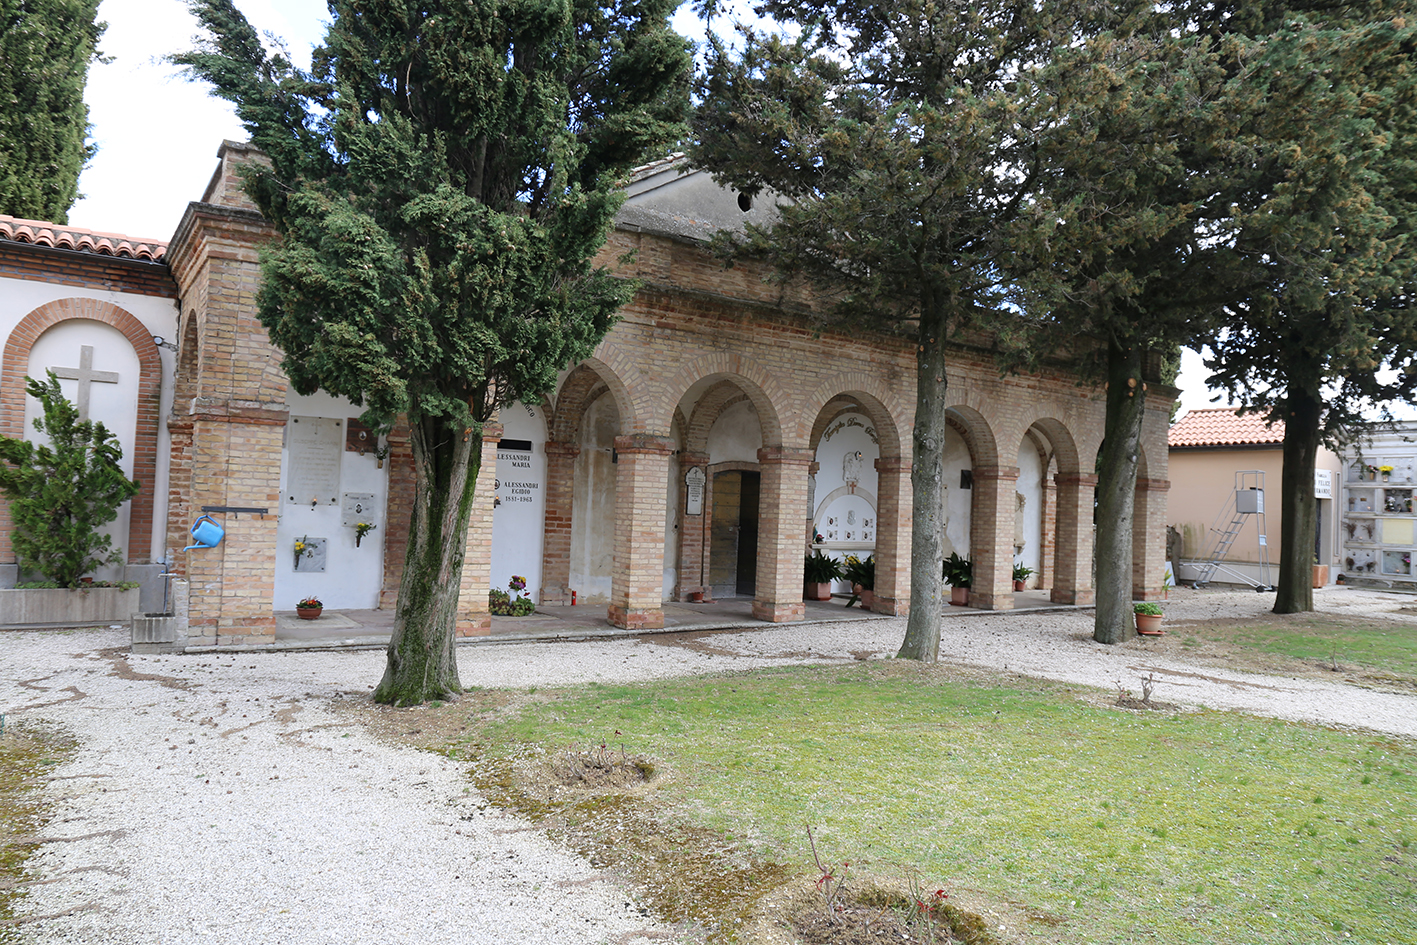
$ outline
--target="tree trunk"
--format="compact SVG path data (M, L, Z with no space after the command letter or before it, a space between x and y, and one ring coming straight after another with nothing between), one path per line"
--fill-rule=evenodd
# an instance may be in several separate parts
M1133 536L1135 493L1145 401L1145 387L1142 376L1144 348L1134 343L1123 348L1114 338L1109 340L1104 444L1099 459L1098 503L1096 513L1096 568L1097 582L1094 639L1100 643L1117 644L1134 636L1132 597Z
M932 662L937 661L943 600L943 542L941 518L943 494L942 458L946 428L946 403L945 338L948 320L944 306L935 306L933 313L927 305L922 314L917 350L917 395L912 442L912 473L913 506L911 556L911 599L905 638L897 657Z
M1316 530L1316 499L1314 493L1314 474L1320 439L1320 422L1324 404L1319 398L1291 386L1286 396L1281 502L1281 541L1279 553L1279 579L1273 612L1277 614L1308 612L1313 610L1312 580L1314 557L1313 543Z
M468 523L482 452L481 424L469 422L466 427L454 428L440 418L426 418L411 424L410 439L415 471L415 496L410 522L407 551L384 676L374 694L376 702L404 706L450 698L462 691L455 658L455 628Z

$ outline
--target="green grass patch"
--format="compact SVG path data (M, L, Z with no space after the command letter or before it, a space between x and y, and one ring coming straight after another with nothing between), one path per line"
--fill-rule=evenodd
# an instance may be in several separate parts
M1417 680L1417 624L1385 619L1344 618L1321 614L1301 614L1247 621L1200 625L1178 622L1170 628L1184 646L1195 638L1215 644L1327 665L1355 666L1391 674L1411 680Z
M960 681L944 669L891 663L841 668L802 668L621 686L596 685L540 694L476 735L483 751L517 753L529 742L555 750L610 741L659 764L668 775L653 796L660 816L693 826L769 862L811 864L803 827L813 825L822 855L880 875L920 875L927 886L969 891L1035 919L1000 936L1006 940L1064 943L1280 943L1342 941L1417 943L1417 752L1394 740L1217 712L1130 712L1079 700L1076 689L1045 683L982 684Z
M54 728L33 724L16 725L8 719L0 740L0 944L9 945L23 941L14 912L16 902L24 894L25 884L34 878L26 862L37 848L36 834L51 819L40 794L44 778L73 751L73 740Z

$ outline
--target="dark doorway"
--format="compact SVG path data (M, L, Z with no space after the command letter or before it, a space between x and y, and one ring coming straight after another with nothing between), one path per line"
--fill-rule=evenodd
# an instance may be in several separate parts
M710 552L710 583L714 597L755 596L759 521L760 474L755 471L726 471L715 474L713 481L713 511Z

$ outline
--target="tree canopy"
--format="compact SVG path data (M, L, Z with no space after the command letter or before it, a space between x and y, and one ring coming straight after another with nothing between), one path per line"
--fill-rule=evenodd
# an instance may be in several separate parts
M369 0L334 0L330 28L307 73L266 48L230 0L192 0L208 39L199 49L174 57L231 102L269 163L249 172L246 187L281 237L263 252L259 311L296 391L326 390L367 406L366 417L385 426L406 415L417 472L415 504L388 668L375 698L402 704L444 697L459 689L451 644L468 514L480 463L482 425L512 399L534 402L553 387L560 368L592 351L635 286L591 265L623 198L618 185L629 168L681 136L688 103L689 45L667 27L674 0L479 0L391 4Z
M830 0L796 3L772 1L761 5L760 12L804 27L797 40L747 31L744 52L736 57L715 43L695 124L693 160L719 180L750 194L769 189L778 196L780 217L772 227L749 228L743 240L725 250L769 258L784 279L807 277L822 304L819 315L824 321L910 334L917 347L917 399L913 433L913 512L910 616L900 656L933 661L937 654L942 600L941 460L946 429L946 344L950 334L1008 300L1013 287L1003 264L1012 251L1041 234L1029 202L1040 184L1038 154L1058 128L1059 114L1035 76L1049 49L1073 36L1075 11L1069 4L918 2L906 0L867 4Z
M66 224L68 212L78 197L78 179L83 168L96 150L87 140L90 123L83 95L90 64L100 57L96 46L106 26L95 19L100 0L0 0L0 116L0 214Z

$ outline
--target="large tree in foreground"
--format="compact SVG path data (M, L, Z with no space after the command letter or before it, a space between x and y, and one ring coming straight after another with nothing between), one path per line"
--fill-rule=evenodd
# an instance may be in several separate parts
M366 406L366 418L385 424L407 415L417 481L406 559L384 677L374 695L381 702L411 705L461 691L454 655L454 625L469 512L481 461L482 428L500 406L518 398L532 402L551 389L562 366L591 352L634 287L591 265L622 199L616 183L632 166L682 133L690 63L687 42L667 28L676 0L432 0L396 4L374 0L333 0L331 25L308 74L266 49L230 0L192 0L208 41L176 59L229 100L270 164L249 174L245 186L281 237L263 253L259 311L297 392L324 390Z
M1134 501L1149 380L1149 354L1203 338L1228 295L1232 250L1225 236L1230 175L1222 144L1237 131L1235 114L1226 104L1227 74L1219 51L1208 37L1174 29L1175 9L1159 14L1146 3L1118 2L1094 7L1091 33L1055 51L1042 71L1049 86L1067 89L1063 76L1081 76L1061 104L1069 119L1040 155L1046 178L1042 206L1069 207L1049 235L1046 254L1034 260L1022 252L1013 264L1028 292L1027 316L999 319L999 335L1008 365L1031 364L1062 348L1074 351L1080 376L1105 385L1105 433L1097 464L1095 640L1119 644L1132 635ZM1093 345L1075 345L1076 337L1096 339Z
M828 323L905 333L914 338L917 354L917 397L913 430L911 602L901 657L932 661L937 658L942 604L942 453L946 430L946 340L981 311L1001 305L1009 291L1003 265L1011 240L1029 240L1036 228L1018 225L1037 186L1037 149L1060 121L1053 102L1032 80L1037 64L1075 32L1067 3L1036 4L1022 0L858 3L853 0L768 0L759 12L805 26L799 40L748 33L741 57L715 46L702 104L695 120L694 162L742 192L772 191L779 201L779 220L768 228L749 227L742 243L729 250L769 259L784 279L808 278Z
M1333 443L1368 410L1417 395L1417 158L1411 145L1417 130L1417 23L1406 3L1367 2L1328 5L1307 16L1276 5L1269 30L1244 41L1239 58L1254 74L1240 107L1250 114L1232 144L1247 180L1235 197L1235 241L1250 287L1228 306L1228 327L1211 341L1212 385L1226 387L1243 407L1285 423L1277 614L1312 610L1311 567L1317 526L1313 485L1316 454L1322 441Z
M86 141L89 129L88 110L83 98L89 65L98 58L97 43L107 25L95 21L99 0L0 0L0 147L0 214L66 224L68 212L78 197L78 178L96 149Z

